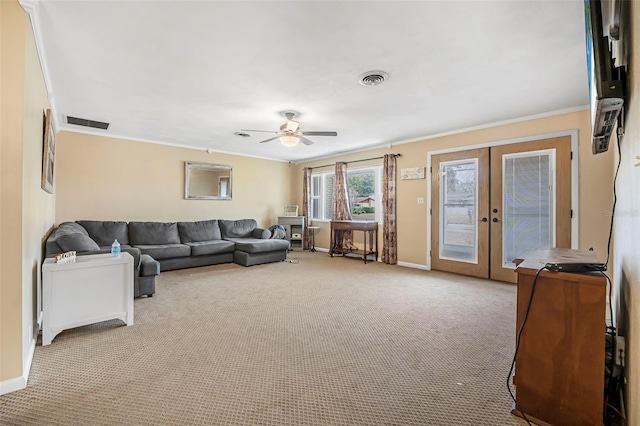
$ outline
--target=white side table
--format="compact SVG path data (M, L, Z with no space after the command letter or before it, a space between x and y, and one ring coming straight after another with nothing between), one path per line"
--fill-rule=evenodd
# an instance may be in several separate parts
M43 280L43 318L42 345L49 345L55 337L63 330L113 319L121 319L127 326L132 325L134 320L133 257L128 253L122 253L118 259L108 254L77 256L76 263L66 264L56 264L53 258L46 259L42 266Z

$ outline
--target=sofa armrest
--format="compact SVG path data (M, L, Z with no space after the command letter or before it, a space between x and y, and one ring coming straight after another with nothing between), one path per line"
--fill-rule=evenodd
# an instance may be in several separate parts
M127 247L129 248L122 248L121 252L126 252L130 254L133 258L134 260L133 265L134 263L134 268L136 271L140 268L140 264L141 252L139 248L131 247Z
M271 237L271 233L272 232L267 229L261 228L254 228L252 232L252 237L258 239L268 239Z

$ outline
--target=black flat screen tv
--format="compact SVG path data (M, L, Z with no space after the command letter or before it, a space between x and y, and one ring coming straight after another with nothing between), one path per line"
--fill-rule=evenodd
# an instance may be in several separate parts
M624 106L625 91L624 82L624 68L615 66L611 48L611 35L614 25L610 17L617 7L614 3L620 2L620 0L584 0L587 56L590 106L591 110L592 132L591 142L593 154L598 154L608 150L610 139ZM603 6L607 14L607 22L603 21ZM615 35L619 37L620 33L616 30Z

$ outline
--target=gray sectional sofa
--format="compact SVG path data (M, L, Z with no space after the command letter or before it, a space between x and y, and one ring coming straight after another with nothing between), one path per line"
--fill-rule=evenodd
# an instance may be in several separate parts
M289 241L281 239L272 239L270 230L257 227L257 223L254 219L232 220L213 220L189 222L129 222L89 221L65 222L55 229L46 241L45 251L47 258L66 251L75 250L79 255L109 252L114 239L118 239L123 252L129 252L134 257L135 277L135 298L143 295L152 296L155 292L155 277L162 271L234 262L246 266L285 260L289 249Z

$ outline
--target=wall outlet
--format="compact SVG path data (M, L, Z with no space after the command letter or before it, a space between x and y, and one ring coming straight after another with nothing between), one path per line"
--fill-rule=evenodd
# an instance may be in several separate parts
M626 350L625 345L625 341L624 337L620 336L616 336L615 353L615 364L624 368L625 364L625 354Z
M420 204L424 204L424 198L422 197L418 197L417 199L417 203Z

